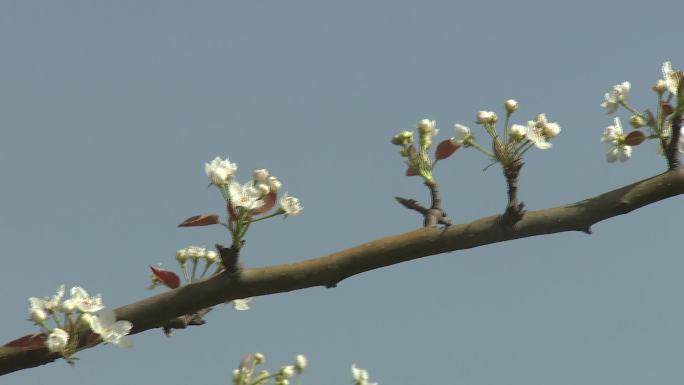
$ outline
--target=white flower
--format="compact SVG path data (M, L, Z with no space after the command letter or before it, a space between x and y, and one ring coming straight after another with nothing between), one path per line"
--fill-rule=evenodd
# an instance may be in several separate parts
M463 142L471 136L471 133L470 129L466 126L459 124L455 124L454 127L455 132L455 136L451 139L452 142L456 144L463 144Z
M517 110L519 106L517 101L513 99L508 99L504 104L505 109L506 109L509 114Z
M611 147L606 156L606 160L611 163L617 160L624 162L628 160L631 156L632 152L631 146L624 144L625 135L624 135L620 120L617 116L614 120L614 125L609 126L605 129L601 139L602 142L611 145Z
M513 124L510 128L508 133L511 140L514 141L518 141L523 139L526 135L527 127L517 124Z
M253 179L258 182L265 182L267 178L269 175L269 173L267 169L255 169L253 172Z
M249 310L250 308L248 303L253 299L251 298L246 298L244 299L236 299L232 301L232 304L235 310L242 311Z
M479 111L476 116L476 122L480 124L482 124L495 123L497 120L497 116L494 112L490 111Z
M292 377L295 373L295 367L292 365L286 365L288 366L284 366L280 369L279 374L286 379L288 379Z
M230 163L228 159L223 160L219 157L217 157L209 163L205 163L205 172L213 184L218 186L226 184L230 178L237 170L237 165L234 163Z
M682 75L681 71L675 70L672 67L671 62L667 61L663 64L662 69L663 76L667 87L671 94L677 95L677 89Z
M212 250L208 250L204 255L204 257L207 263L211 264L215 263L218 258L218 256L217 252Z
M248 182L243 185L236 181L231 181L228 187L228 191L231 203L237 207L242 207L249 210L257 209L265 203L260 199L262 196L258 188L257 189L252 181Z
M40 308L32 308L30 312L30 316L33 321L37 324L39 324L43 322L48 318L48 314L47 313L44 309Z
M296 356L295 360L295 364L294 366L296 370L300 373L306 368L307 364L307 359L304 355L300 354Z
M614 86L612 90L604 95L604 101L600 106L605 109L608 114L612 113L616 111L620 103L624 101L628 98L630 90L630 83L626 81L622 83Z
M64 330L59 328L55 328L48 336L45 342L46 346L50 352L62 352L66 349L68 342L69 338L69 334Z
M434 120L426 119L422 119L418 124L418 130L422 135L426 135L429 134L432 136L436 135L437 132L436 127L436 121Z
M542 127L538 127L536 122L532 121L528 121L527 126L526 132L525 134L528 140L534 144L537 148L542 149L548 149L552 147L551 143L548 142L546 136L544 135L544 131Z
M69 301L68 307L73 306L77 308L82 312L86 313L90 313L95 312L104 308L100 294L93 297L88 296L88 294L83 288L79 287L72 287L71 292L71 298L65 302Z
M282 188L282 184L277 178L273 176L269 176L267 179L267 184L271 192L276 192Z
M56 294L51 297L38 298L36 297L30 297L29 300L31 306L31 310L36 309L41 309L49 313L55 311L60 305L60 303L65 293L65 285L61 284L58 288Z
M184 249L186 248L177 250L176 254L176 258L177 260L181 265L186 263L189 257L189 254L188 249Z
M280 204L281 208L284 212L285 217L292 215L296 215L300 214L303 208L298 198L290 196L286 193L280 198Z
M109 309L102 309L86 319L89 323L91 328L94 333L99 334L102 339L105 343L109 343L123 347L129 347L133 344L125 337L129 333L132 328L132 323L126 320L116 321L116 316L113 310Z
M197 246L189 246L186 250L187 257L196 261L204 257L207 251L206 248L201 247Z
M363 369L357 368L355 364L352 364L351 370L353 379L356 385L377 385L377 383L370 383L369 380L369 375L367 371Z

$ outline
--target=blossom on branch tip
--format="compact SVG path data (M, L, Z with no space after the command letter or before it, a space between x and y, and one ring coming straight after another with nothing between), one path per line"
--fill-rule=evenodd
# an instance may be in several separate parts
M464 144L464 140L465 142L470 136L471 138L471 133L470 129L466 126L459 124L455 124L454 126L455 136L450 140L455 144Z
M421 135L428 135L435 136L438 130L436 130L436 121L434 120L426 119L422 119L418 124L418 130Z
M552 144L548 142L544 132L543 128L538 126L535 121L528 121L526 131L525 129L525 134L528 140L534 144L537 148L542 149L548 149L552 147Z
M494 112L490 111L479 111L476 116L476 122L480 124L491 124L496 123L496 122L498 118L496 114Z
M104 306L102 303L102 299L100 294L90 297L86 291L81 287L72 287L71 292L71 298L64 303L69 302L71 303L67 306L72 306L84 313L90 313L98 311L104 308Z
M269 175L269 173L267 169L255 169L253 172L253 177L255 181L260 182L265 182L267 178Z
M265 203L260 199L262 196L259 190L252 181L248 182L243 185L236 181L231 181L228 186L229 197L232 204L236 207L242 207L248 210L256 209L260 207Z
M519 106L517 101L513 99L508 99L504 104L504 106L507 112L510 114L517 110Z
M51 297L38 298L36 297L30 297L29 300L31 306L31 310L36 309L41 309L49 313L55 311L60 305L63 297L65 293L65 285L63 284L58 287L56 294Z
M522 125L517 124L513 124L509 129L508 133L510 140L516 142L521 140L526 137L527 127Z
M64 352L68 344L69 337L69 333L64 330L59 328L54 328L45 341L46 346L50 352Z
M307 359L304 355L300 354L296 356L294 366L298 373L301 373L306 368L307 364Z
M211 162L205 163L205 172L208 177L212 183L218 186L225 185L228 181L234 174L237 170L237 165L234 163L230 163L228 159L223 160L219 157L214 158Z
M286 193L280 198L280 206L284 213L285 217L293 215L299 215L303 209L303 208L298 198L290 196Z
M612 90L604 95L604 101L600 106L605 109L608 114L615 112L619 106L620 102L624 102L628 98L631 86L630 86L630 82L626 81L622 83L615 85Z
M276 192L282 188L282 184L277 178L273 176L269 176L266 181L267 184L271 192Z
M33 320L35 324L40 324L46 320L47 320L48 316L47 312L44 309L40 308L33 308L30 310L30 314L31 320Z
M671 62L667 61L662 65L662 71L664 79L665 84L670 93L677 96L677 90L680 81L682 77L682 72L678 70L673 69Z
M90 326L91 330L102 338L103 342L113 344L122 347L130 347L131 343L126 336L132 328L132 323L124 320L116 321L116 316L113 310L109 309L103 309L86 318L86 320Z
M602 136L601 141L610 145L611 147L606 156L606 160L611 163L615 162L617 160L624 162L628 160L631 156L632 152L631 146L625 144L625 136L619 119L617 116L614 120L614 125L606 127Z

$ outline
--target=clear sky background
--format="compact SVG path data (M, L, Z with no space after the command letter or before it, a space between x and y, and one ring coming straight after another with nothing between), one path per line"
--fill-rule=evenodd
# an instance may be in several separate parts
M304 206L303 216L261 222L251 228L242 259L248 267L300 261L419 227L422 219L395 203L395 195L428 200L420 179L403 177L405 168L389 137L426 117L438 120L439 140L453 135L453 123L469 124L480 140L485 134L474 122L476 110L494 110L503 116L503 101L514 97L522 105L514 120L521 123L544 111L564 129L549 151L529 150L521 179L521 197L532 210L574 202L662 172L666 167L651 141L637 148L627 164L607 164L600 134L613 120L599 106L606 91L624 79L632 82L634 106L654 108L653 86L666 59L683 69L681 1L630 2L300 1L4 1L0 2L0 240L3 262L0 277L3 342L37 330L27 319L28 297L50 295L60 283L103 294L106 305L116 307L148 296L149 264L176 268L174 252L181 247L229 242L222 228L177 229L175 225L191 215L221 211L219 192L207 186L203 163L219 155L239 164L238 179L247 180L254 168L267 167ZM298 352L310 357L303 384L349 385L351 363L370 369L371 378L381 384L545 385L608 384L680 384L684 375L684 265L681 248L682 198L674 198L596 225L593 234L567 233L513 241L421 259L356 276L331 289L317 288L253 299L251 311L239 312L223 305L209 315L207 325L177 332L168 339L158 329L134 336L131 351L107 345L81 352L74 369L62 361L2 377L2 384L227 384L241 356L254 350L266 354L269 370L290 362ZM505 183L498 166L482 172L489 161L473 150L463 150L439 165L436 172L448 215L458 224L501 212L505 205Z

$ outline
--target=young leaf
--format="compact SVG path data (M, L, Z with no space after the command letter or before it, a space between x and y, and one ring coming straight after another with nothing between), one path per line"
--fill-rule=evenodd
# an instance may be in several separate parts
M184 221L177 226L179 227L191 227L204 226L216 224L220 224L219 216L214 214L208 215L197 215L189 218Z
M172 289L178 288L180 285L180 279L178 275L171 271L162 268L150 266L150 268L155 276L160 280L163 284Z
M272 209L275 205L276 201L276 196L277 196L276 192L269 192L269 193L261 199L264 201L264 204L260 207L256 209L252 210L254 214L260 214L265 213Z
M640 131L631 131L625 138L625 144L632 146L636 146L642 143L646 138L646 136Z
M452 155L454 152L460 148L460 145L453 143L450 139L446 139L438 144L435 151L435 156L436 160L440 160L445 159Z

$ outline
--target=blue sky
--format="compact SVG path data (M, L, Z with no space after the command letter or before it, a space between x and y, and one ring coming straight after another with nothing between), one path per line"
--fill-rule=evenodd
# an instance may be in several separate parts
M35 330L26 320L29 296L49 295L61 282L101 294L112 308L147 296L148 266L159 262L173 268L176 249L229 241L221 228L177 229L175 225L191 215L221 210L220 196L207 186L203 164L218 155L239 163L238 179L247 180L253 168L267 167L304 206L303 216L261 222L250 230L242 260L248 267L300 261L419 227L421 218L395 204L396 195L425 200L429 197L417 178L408 178L390 137L427 117L437 120L441 139L451 136L454 122L469 125L480 139L485 138L474 124L476 110L503 111L503 101L513 97L521 103L516 118L522 123L543 111L563 129L550 151L529 151L521 179L521 199L533 210L577 201L664 171L664 161L655 154L654 142L641 145L626 164L607 164L600 134L613 119L598 107L606 90L625 79L632 82L632 102L639 108L654 107L651 89L665 60L684 68L681 40L682 2L469 2L169 1L4 1L0 3L0 174L3 180L0 204L0 234L5 266L0 271L3 311L2 336L7 341ZM184 383L227 384L242 354L264 352L271 370L290 362L298 352L310 357L303 384L349 384L351 363L370 369L372 379L383 384L667 384L680 382L684 357L683 265L680 243L681 199L675 198L596 225L593 235L568 233L524 239L426 258L355 276L333 289L317 288L254 299L250 312L237 312L224 305L210 314L206 326L179 331L170 340L156 330L134 336L131 351L106 346L81 352L75 368L61 362L5 376L2 384L87 383ZM500 212L505 207L505 185L500 171L473 150L464 150L440 164L436 172L447 213L458 224Z

